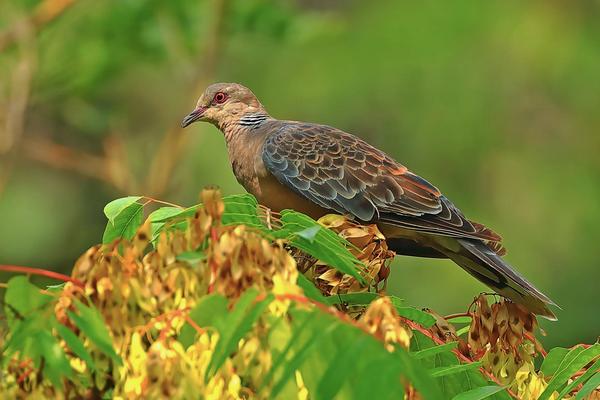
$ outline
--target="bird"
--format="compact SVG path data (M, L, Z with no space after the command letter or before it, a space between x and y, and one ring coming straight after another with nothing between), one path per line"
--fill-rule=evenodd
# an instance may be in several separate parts
M557 305L527 280L502 257L505 252L500 236L482 224L470 220L436 187L385 153L358 137L339 129L326 125L273 118L251 90L239 83L216 83L207 87L198 100L195 109L182 120L182 129L197 121L210 122L223 133L233 173L240 184L262 204L272 210L293 209L317 219L327 214L335 213L346 215L360 223L375 223L384 235L390 249L400 255L449 259L500 295L524 306L531 312L551 320L557 319L550 307Z

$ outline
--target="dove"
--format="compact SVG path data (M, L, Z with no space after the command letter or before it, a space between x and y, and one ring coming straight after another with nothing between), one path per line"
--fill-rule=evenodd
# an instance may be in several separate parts
M274 210L293 209L317 219L324 215L334 213L346 215L358 222L376 224L386 238L388 247L400 255L450 259L474 277L501 295L528 308L531 312L552 320L557 319L549 306L557 305L534 286L502 258L505 252L499 235L483 225L468 219L439 189L385 153L356 136L333 127L321 124L277 119L271 116L251 90L238 83L217 83L208 86L199 99L194 110L183 119L182 124L184 128L197 121L210 122L223 133L233 173L240 184L262 204Z

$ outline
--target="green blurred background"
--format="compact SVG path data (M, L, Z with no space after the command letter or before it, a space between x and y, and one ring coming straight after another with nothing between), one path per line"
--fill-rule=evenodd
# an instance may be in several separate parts
M227 195L243 192L231 173L222 136L213 126L199 124L183 132L177 127L206 85L216 81L236 81L252 88L274 117L328 123L363 137L438 186L470 217L502 233L512 263L561 306L558 323L542 323L548 332L545 344L569 346L579 341L593 342L600 333L600 111L600 3L596 1L491 1L415 2L411 1L123 0L0 0L0 264L14 264L68 271L79 254L101 239L105 221L101 208L110 200L128 194L144 194L184 205L195 204L201 187L217 183ZM441 313L461 312L484 287L449 261L396 258L388 290L415 305L431 307Z

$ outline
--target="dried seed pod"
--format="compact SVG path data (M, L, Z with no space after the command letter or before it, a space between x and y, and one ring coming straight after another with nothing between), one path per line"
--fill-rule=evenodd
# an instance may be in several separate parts
M410 329L400 322L400 319L391 301L388 297L382 297L375 300L370 304L360 320L367 331L384 342L389 352L393 351L394 344L398 344L406 349L409 347L412 334Z

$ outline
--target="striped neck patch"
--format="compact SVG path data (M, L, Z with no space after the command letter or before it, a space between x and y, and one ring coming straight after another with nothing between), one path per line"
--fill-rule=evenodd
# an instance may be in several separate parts
M237 124L242 126L249 127L257 127L259 126L270 117L266 114L262 113L258 113L256 114L248 114L241 117L237 122Z

